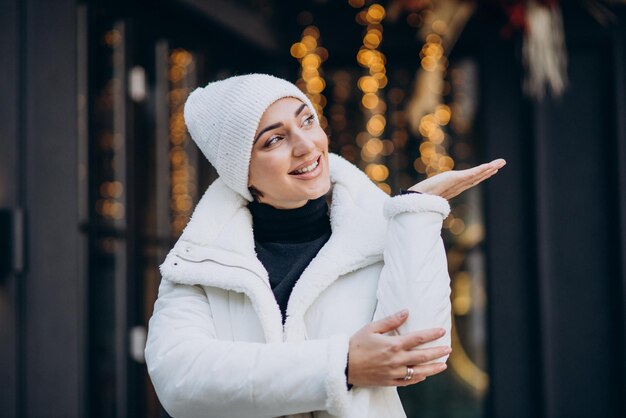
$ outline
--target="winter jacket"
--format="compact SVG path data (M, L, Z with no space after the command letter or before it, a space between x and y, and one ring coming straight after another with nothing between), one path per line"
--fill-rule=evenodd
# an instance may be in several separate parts
M445 336L427 346L450 345L450 288L444 247L440 236L442 221L450 212L446 199L426 194L408 194L391 198L371 182L363 172L339 156L331 154L329 163L332 188L330 211L332 236L301 275L290 296L285 324L269 284L267 273L255 254L251 217L245 200L218 179L208 189L198 204L189 223L161 266L162 279L149 330L145 356L150 376L162 405L173 417L327 417L364 418L405 417L396 389L392 387L347 387L345 374L349 337L369 322L408 308L410 317L399 329L399 333L437 327L447 329Z

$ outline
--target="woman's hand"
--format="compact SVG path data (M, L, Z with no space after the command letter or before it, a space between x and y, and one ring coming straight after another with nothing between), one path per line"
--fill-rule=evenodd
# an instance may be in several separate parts
M463 170L448 171L433 176L412 186L409 190L416 191L427 194L437 195L449 200L466 190L482 182L497 173L507 162L503 159L497 159L490 162L469 169Z
M414 349L414 347L439 338L444 335L444 329L434 329L421 331L399 336L388 336L384 334L397 328L406 321L408 314L407 310L366 325L351 337L349 347L348 383L357 386L406 386L420 382L431 376L441 372L447 368L445 363L427 363L442 357L450 353L451 349L445 346L420 349ZM412 379L404 380L409 366L413 369Z

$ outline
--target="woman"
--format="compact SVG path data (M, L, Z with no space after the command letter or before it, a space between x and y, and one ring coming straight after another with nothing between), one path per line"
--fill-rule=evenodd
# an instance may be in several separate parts
M328 152L328 139L308 98L294 84L268 75L252 74L222 80L194 90L185 104L185 119L191 136L220 175L200 200L187 227L161 267L163 277L149 330L145 359L157 393L165 409L174 417L274 417L278 416L325 417L404 417L395 387L413 384L444 370L449 348L450 313L449 284L444 248L440 236L442 221L449 213L448 198L494 174L504 164L501 160L464 172L451 172L436 176L411 188L414 193L389 198L352 164ZM326 195L332 200L328 209Z

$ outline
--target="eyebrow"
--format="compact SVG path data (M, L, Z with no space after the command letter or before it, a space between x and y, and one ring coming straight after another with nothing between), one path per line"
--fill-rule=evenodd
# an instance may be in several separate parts
M255 144L262 134L270 130L283 126L284 125L280 122L273 124L266 127L259 132L254 141ZM294 117L297 117L307 105L303 102L296 110L294 113Z

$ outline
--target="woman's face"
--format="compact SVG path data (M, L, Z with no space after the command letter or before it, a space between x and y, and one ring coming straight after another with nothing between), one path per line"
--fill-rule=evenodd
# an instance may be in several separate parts
M330 188L330 182L328 162L328 138L324 131L315 120L311 109L298 99L287 97L278 100L268 107L261 118L253 146L249 171L249 184L261 192L260 201L280 209L289 209L303 206L308 200L315 199L327 193Z

